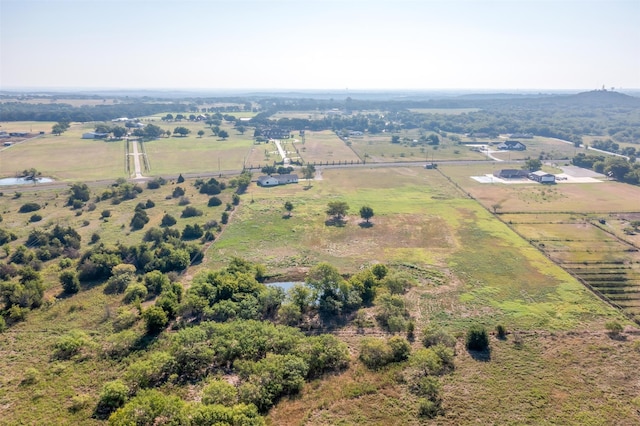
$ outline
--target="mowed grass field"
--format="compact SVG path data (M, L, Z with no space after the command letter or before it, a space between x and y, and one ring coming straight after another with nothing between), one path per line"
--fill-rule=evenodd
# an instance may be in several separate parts
M299 155L305 163L324 163L328 162L329 164L341 162L356 162L360 160L357 154L350 148L332 131L326 130L318 132L305 131L305 141L297 146ZM295 139L301 139L296 133Z
M4 177L10 177L25 169L36 168L44 176L63 181L89 181L110 178L127 177L124 158L125 152L124 141L107 142L102 140L82 139L82 133L94 130L93 124L73 124L69 130L59 136L50 133L51 127L47 128L47 134L16 144L0 152L0 174Z
M354 151L362 158L366 158L366 162L403 162L422 161L465 160L485 160L486 158L483 154L472 151L470 147L459 145L447 138L440 136L440 145L434 146L418 141L422 135L427 136L433 132L421 132L417 129L403 130L395 133L365 134L360 137L349 137L349 142ZM392 136L400 136L400 143L395 144L391 143Z

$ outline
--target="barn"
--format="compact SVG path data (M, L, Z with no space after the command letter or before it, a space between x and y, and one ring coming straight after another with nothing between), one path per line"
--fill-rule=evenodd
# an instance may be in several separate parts
M529 179L542 183L555 183L555 175L541 171L535 171L528 174Z

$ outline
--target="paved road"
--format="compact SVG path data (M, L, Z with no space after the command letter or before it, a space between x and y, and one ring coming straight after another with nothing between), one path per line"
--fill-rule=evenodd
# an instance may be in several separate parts
M140 160L139 156L141 155L138 150L138 141L133 140L133 154L129 154L129 155L133 155L134 159L135 176L134 179L138 180L144 178L144 177L141 172Z

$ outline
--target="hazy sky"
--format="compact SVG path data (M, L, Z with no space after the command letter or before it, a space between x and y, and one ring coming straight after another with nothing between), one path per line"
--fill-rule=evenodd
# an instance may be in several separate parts
M362 89L595 89L604 85L623 89L640 88L640 0L508 0L500 1L470 0L205 0L0 0L0 90L21 87L97 88Z

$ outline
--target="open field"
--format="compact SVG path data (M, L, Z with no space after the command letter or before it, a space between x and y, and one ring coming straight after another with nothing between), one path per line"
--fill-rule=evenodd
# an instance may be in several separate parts
M41 172L42 176L51 177L56 180L69 181L84 180L88 181L109 178L125 177L124 148L124 141L107 142L99 140L81 139L82 133L93 130L92 125L73 125L70 129L61 135L57 136L50 134L51 127L47 129L48 134L22 142L0 152L0 175L9 177L22 170L34 168Z
M361 137L352 137L348 141L360 157L366 157L367 162L389 162L422 161L463 160L484 160L484 155L472 151L467 147L458 145L446 138L440 137L440 145L434 146L418 141L421 135L417 129L390 134L386 133L372 135L367 133ZM399 136L401 142L396 144L391 143L392 136Z
M445 414L435 419L435 424L486 423L539 423L553 418L562 423L595 423L601 419L619 425L634 416L637 403L634 381L628 379L638 367L635 334L626 340L611 340L603 331L605 321L617 320L628 326L629 322L455 186L437 171L416 167L322 170L322 180L312 181L308 190L305 183L269 188L250 186L233 212L231 222L208 251L206 261L179 277L183 285L188 288L195 271L223 266L234 255L265 264L270 277L300 279L309 267L326 260L347 275L358 271L361 265L381 262L412 274L419 284L406 295L406 303L416 323L417 336L428 326L440 327L459 337L470 324L483 323L490 331L499 322L520 336L501 341L491 337L490 361L476 361L458 344L454 373L442 377ZM99 348L114 335L111 325L117 308L122 304L121 296L104 295L101 284L88 286L75 296L59 298L58 267L56 262L45 265L47 305L30 313L26 321L14 325L0 337L0 424L33 423L46 416L54 422L92 425L104 423L91 416L103 383L122 376L128 365L145 357L144 351L137 351L123 360L103 359ZM349 370L306 384L300 397L282 400L269 414L270 424L419 424L416 411L417 401L403 378L405 363L376 372L364 368L354 357ZM64 205L65 190L26 192L19 198L1 197L2 226L17 233L21 244L30 230L38 226L69 225L80 231L84 247L95 231L106 244L134 244L166 212L178 217L182 207L169 195L178 184L171 182L157 190L144 190L136 199L115 204L104 200L78 215ZM86 331L94 345L83 360L57 361L51 359L52 348L59 337L75 329ZM191 205L206 212L201 218L179 219L178 227L218 219L231 194L222 193L223 206L206 208L207 196L197 193L189 180L182 184ZM147 210L151 220L142 231L129 231L128 223L137 202L151 199L156 206ZM327 225L326 204L334 200L346 200L351 208L343 226ZM190 400L200 397L201 389L194 385L170 382L160 389ZM28 224L28 214L16 213L21 204L36 201L46 203L40 223ZM356 355L362 336L347 329L335 331ZM364 204L375 209L371 227L362 226L357 211ZM35 383L25 384L30 367L38 371ZM285 218L284 201L295 204L290 218ZM112 211L107 222L99 218L104 208ZM599 383L597 388L585 391L584 383ZM163 336L148 349L167 344ZM140 322L132 331L137 335L143 334ZM92 199L105 188L93 188ZM75 409L79 394L85 403Z
M308 191L305 184L268 188L251 187L247 195L254 201L235 212L234 224L226 230L209 253L212 265L223 265L231 256L238 255L262 262L272 271L283 276L309 267L320 261L327 261L347 272L355 272L360 265L373 262L408 263L421 268L443 268L464 281L451 295L446 303L437 298L426 311L425 319L449 324L464 323L472 318L492 321L501 318L520 327L538 327L563 328L576 326L584 319L599 315L602 304L585 301L593 297L564 271L551 263L544 256L454 187L436 171L401 167L394 169L324 170L322 181L314 181ZM346 200L351 208L345 227L326 226L325 205L331 200ZM370 205L376 213L371 229L360 227L357 212L362 205ZM290 200L295 207L291 218L284 218L283 202ZM573 296L586 300L577 304Z
M328 164L342 162L357 162L360 158L333 132L328 130L319 132L306 132L304 144L298 145L298 151L305 163L319 163L330 162Z
M519 166L507 165L497 162L483 164L459 166L442 164L438 168L485 206L489 208L496 204L500 205L498 211L502 213L517 212L597 212L633 212L639 209L637 201L640 194L640 190L637 186L629 185L613 181L594 183L560 183L553 185L541 185L533 181L521 185L485 184L474 181L471 177L486 174L504 168L519 168Z

